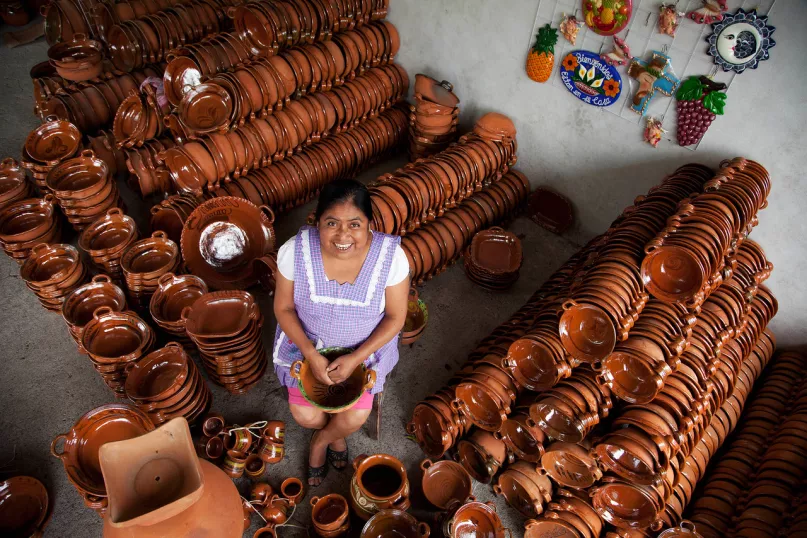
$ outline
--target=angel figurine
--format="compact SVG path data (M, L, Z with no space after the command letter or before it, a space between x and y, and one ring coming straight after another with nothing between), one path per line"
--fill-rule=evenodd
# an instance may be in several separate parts
M679 18L682 14L676 11L676 6L673 4L661 4L658 23L660 33L674 37L679 24Z
M559 26L560 31L564 38L573 45L575 45L577 35L580 29L582 23L576 19L574 15L564 17Z
M631 57L630 50L625 41L617 36L613 36L614 44L614 49L607 53L601 54L601 58L608 64L614 66L622 66L627 64Z
M650 144L651 146L655 148L661 140L663 133L668 132L662 128L662 120L650 117L648 117L644 131L644 140Z

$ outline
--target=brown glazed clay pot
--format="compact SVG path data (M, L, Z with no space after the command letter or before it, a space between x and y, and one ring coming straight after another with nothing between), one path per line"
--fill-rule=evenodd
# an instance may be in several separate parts
M344 525L348 521L349 509L347 500L341 495L332 493L322 497L312 497L310 501L312 508L311 517L315 530L320 536L324 536L329 532L335 531Z
M356 514L361 518L367 520L380 510L393 509L399 509L406 510L409 506L409 484L405 467L398 459L386 454L375 454L370 456L364 455L357 456L353 462L355 472L351 480L350 488L351 496L351 504Z
M389 536L393 536L403 538L427 538L430 534L430 527L425 523L419 522L411 515L406 512L399 510L382 510L367 521L361 533L361 538L384 538Z
M441 509L447 509L456 504L461 503L472 494L472 484L471 477L461 464L448 460L441 460L436 462L426 459L421 462L420 466L423 471L422 488L425 496L431 503Z

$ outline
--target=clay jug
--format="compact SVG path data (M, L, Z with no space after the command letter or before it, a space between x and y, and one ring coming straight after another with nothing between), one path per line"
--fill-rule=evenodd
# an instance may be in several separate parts
M109 509L104 520L103 538L148 538L155 537L190 538L200 536L215 536L219 538L241 538L244 518L240 495L233 483L224 472L205 460L200 460L196 455L187 421L183 418L176 418L152 432L133 439L103 445L99 453L101 468L109 499Z

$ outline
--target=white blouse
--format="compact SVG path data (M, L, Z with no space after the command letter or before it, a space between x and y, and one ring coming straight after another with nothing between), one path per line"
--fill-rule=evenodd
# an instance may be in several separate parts
M290 239L282 245L278 251L277 258L278 269L282 276L288 280L294 281L296 246L296 236ZM396 285L402 282L409 274L410 270L408 260L405 253L400 245L396 245L390 269L385 286L388 287ZM385 296L381 301L381 313L385 308Z

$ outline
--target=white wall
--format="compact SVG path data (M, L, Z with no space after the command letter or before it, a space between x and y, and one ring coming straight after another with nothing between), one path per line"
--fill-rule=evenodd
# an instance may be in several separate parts
M413 78L419 72L451 81L461 101L461 123L467 128L483 113L493 110L512 116L518 129L519 161L517 167L529 176L533 185L548 185L570 198L575 206L577 223L567 236L579 243L603 231L622 208L681 164L695 161L715 166L723 159L740 155L760 161L770 172L774 181L768 207L760 213L760 224L751 237L761 243L776 268L769 282L781 305L773 326L781 344L805 343L807 321L807 225L807 180L803 174L807 123L807 3L803 0L777 0L768 23L776 27L776 45L758 69L739 75L730 86L725 115L714 122L696 152L684 149L665 139L656 150L642 141L641 127L580 102L560 87L532 82L526 75L524 67L538 0L392 0L389 17L401 34L402 46L397 58Z

